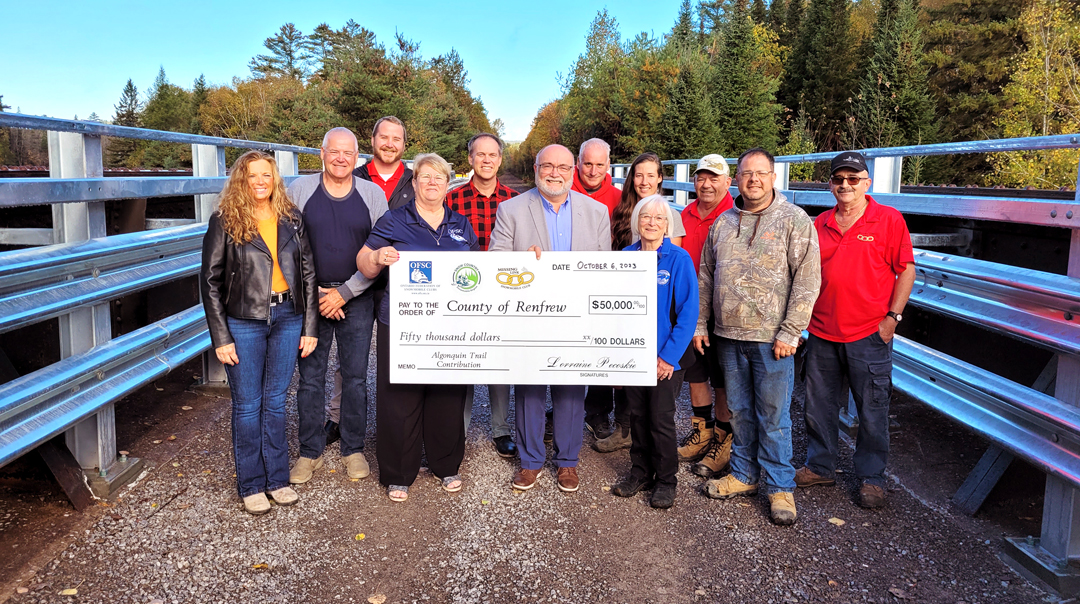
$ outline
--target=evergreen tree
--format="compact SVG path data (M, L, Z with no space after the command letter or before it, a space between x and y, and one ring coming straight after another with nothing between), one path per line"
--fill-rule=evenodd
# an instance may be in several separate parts
M803 81L805 77L807 47L809 40L803 41L804 33L802 29L803 5L803 0L789 0L786 10L785 21L785 30L790 40L791 50L785 63L785 70L777 96L786 113L786 119L790 119L798 114Z
M203 128L200 120L199 111L206 104L208 93L208 87L204 75L200 74L194 81L191 95L192 117L190 132L198 134L207 134Z
M97 122L101 122L102 121L100 117L96 112L93 112L88 116L87 121Z
M783 39L787 36L786 23L786 17L787 5L784 0L772 0L768 9L767 23L780 39L782 45L787 45L790 41Z
M659 137L660 146L655 150L663 157L698 157L714 152L720 142L719 131L711 103L708 78L708 65L700 54L683 57L677 78L669 84L666 107L660 122Z
M853 147L883 147L935 142L937 132L933 102L928 92L926 69L922 59L922 48L917 20L917 0L882 0L870 45L871 53L867 67L860 83L851 123L854 128L851 141Z
M1009 79L1012 61L1023 45L1018 20L1025 4L1025 0L964 0L945 4L939 8L927 11L924 26L926 60L929 65L929 89L937 104L937 113L944 118L940 138L944 141L962 141L1001 138L1001 131L994 118L1001 114L1005 105L1003 90ZM979 183L992 169L985 154L967 154L941 157L940 173L934 175L934 181L961 184Z
M287 23L282 26L277 34L265 40L263 45L272 53L268 55L257 55L249 64L251 71L258 77L280 76L300 80L306 79L310 73L309 63L313 57L310 48L310 40L292 23Z
M192 122L191 94L186 90L169 82L163 67L161 67L141 116L141 122L145 128L178 132L188 132ZM154 141L141 146L141 157L138 161L145 167L155 167L174 168L191 165L191 145L176 145Z
M758 146L774 150L777 144L779 107L775 102L776 83L764 73L759 64L762 54L762 50L754 34L755 25L744 3L736 3L720 32L722 43L714 64L712 73L713 107L719 130L720 152L726 156L737 155L749 148Z
M751 17L755 23L763 25L767 23L767 9L763 0L753 0L751 11Z
M132 80L128 79L122 91L121 97L114 107L115 111L112 121L113 125L133 127L139 127L141 104L138 97L138 91ZM128 165L129 159L136 153L138 146L138 141L134 139L122 138L109 138L106 153L106 163L111 167L123 166Z
M673 28L670 36L668 42L669 47L679 50L690 48L693 44L695 39L690 0L682 0L676 22Z

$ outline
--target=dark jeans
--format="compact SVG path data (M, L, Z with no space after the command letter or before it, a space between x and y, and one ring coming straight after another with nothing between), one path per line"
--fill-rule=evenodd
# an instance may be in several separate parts
M859 418L854 465L856 476L865 482L885 487L884 475L889 449L889 405L891 394L891 344L885 344L877 332L851 343L836 343L811 335L808 341L805 364L806 386L805 420L808 438L807 467L818 474L827 477L834 477L838 448L839 412L848 402L842 385L844 378L848 380Z
M585 398L584 406L585 418L590 421L594 418L600 417L607 418L614 408L615 414L614 421L625 427L630 425L630 417L626 402L626 396L625 389L616 389L610 386L589 386Z
M373 296L367 292L348 301L344 306L345 317L339 321L319 317L318 345L313 353L299 362L300 378L297 396L300 456L315 459L322 455L326 442L324 427L326 420L326 377L329 352L336 334L338 346L338 355L343 383L340 416L341 445L340 450L343 457L363 450L367 423L367 371L374 316Z
M227 318L227 325L235 345L238 364L225 366L232 398L232 432L238 493L244 497L289 486L289 458L286 431L286 393L295 369L304 316L294 312L292 301L271 307L270 321Z
M677 370L670 379L659 381L655 387L624 387L630 419L632 442L630 454L632 464L631 477L648 479L655 476L657 483L675 486L678 467L677 445L675 421L676 399L683 380L683 370Z
M757 484L760 478L765 484L765 493L793 492L795 488L794 477L790 408L794 374L794 356L775 359L771 343L733 340L717 336L709 338L717 348L725 377L729 408L732 414L733 440L731 456L731 474L744 483Z
M462 420L465 404L467 385L423 384L391 384L389 378L389 327L379 322L377 339L377 453L380 483L384 485L411 486L415 480L420 467L422 451L426 453L429 468L439 479L458 474L465 447L465 432Z

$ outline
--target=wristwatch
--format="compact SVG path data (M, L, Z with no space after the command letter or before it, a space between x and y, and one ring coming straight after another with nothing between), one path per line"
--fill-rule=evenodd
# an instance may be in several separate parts
M888 317L892 317L897 323L901 322L903 318L901 314L892 311L888 311L886 316Z

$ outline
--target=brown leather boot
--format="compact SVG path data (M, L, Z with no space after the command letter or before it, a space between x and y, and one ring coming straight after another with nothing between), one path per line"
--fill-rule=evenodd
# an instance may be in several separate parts
M706 427L706 420L698 417L692 417L692 429L686 436L677 451L679 461L687 461L696 462L706 455L710 443L713 435L712 429Z
M705 456L692 467L692 472L696 475L707 478L711 478L723 470L729 464L733 437L722 429L714 427L714 433Z

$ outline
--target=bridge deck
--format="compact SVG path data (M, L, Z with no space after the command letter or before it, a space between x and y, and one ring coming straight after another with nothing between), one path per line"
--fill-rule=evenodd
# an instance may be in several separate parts
M498 458L490 445L485 390L480 386L464 464L465 489L457 495L444 494L430 475L419 477L406 504L392 504L377 483L374 420L369 425L367 448L374 475L355 484L346 478L334 444L327 451L328 466L300 489L301 503L255 519L244 513L234 492L228 401L185 392L198 366L191 362L164 381L119 404L119 444L148 462L147 474L115 501L82 515L61 516L66 503L58 492L42 501L37 484L23 490L9 475L0 482L0 541L6 550L0 565L0 600L23 586L31 591L14 602L56 602L62 589L77 588L80 602L194 602L256 600L270 602L364 601L383 593L389 602L593 602L705 602L896 602L898 596L921 602L1033 602L1046 596L998 561L999 534L1036 534L1039 526L1038 484L1008 488L1043 476L1019 464L974 520L950 508L948 498L986 446L961 426L935 420L925 405L896 395L891 471L896 475L885 510L867 511L854 506L850 451L842 449L840 486L797 492L800 517L794 528L775 527L768 522L765 498L712 501L697 493L701 480L681 464L676 508L663 512L650 509L644 495L622 500L603 490L630 467L626 450L601 456L586 445L581 454L582 489L574 495L557 492L552 471L543 474L537 489L515 496L508 485L517 462ZM802 421L795 421L795 460L805 455ZM684 391L678 422L680 433L687 429L689 405ZM295 458L295 404L291 397L290 437ZM7 467L5 473L30 472L29 461Z

